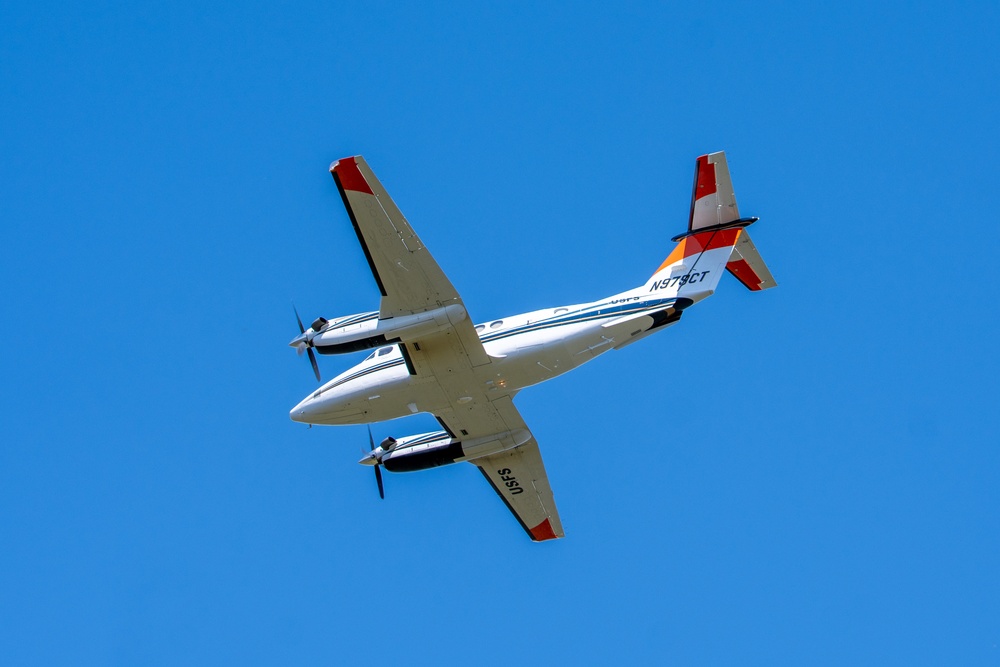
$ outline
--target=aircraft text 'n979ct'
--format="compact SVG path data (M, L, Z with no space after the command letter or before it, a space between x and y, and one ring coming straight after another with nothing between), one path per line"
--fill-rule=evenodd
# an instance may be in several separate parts
M511 400L518 391L567 372L611 349L619 349L678 322L685 310L713 294L724 271L728 271L750 290L763 290L777 285L750 238L747 227L757 220L739 215L724 152L698 156L687 232L674 237L675 247L644 284L597 301L524 313L480 324L472 323L460 296L361 156L343 158L329 167L381 295L379 310L332 319L317 318L290 343L300 351L307 351L319 378L313 353L334 354L374 349L361 363L323 384L291 410L291 419L314 425L368 424L418 413L433 413L443 430L374 442L360 463L375 467L380 494L383 488L380 467L392 472L421 470L463 461L475 464L533 541L559 538L564 533L536 440Z

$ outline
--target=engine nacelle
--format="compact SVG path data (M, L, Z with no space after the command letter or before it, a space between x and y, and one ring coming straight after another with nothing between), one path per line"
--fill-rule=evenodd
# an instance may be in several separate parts
M324 327L309 338L313 347L321 354L341 354L379 347L396 342L411 340L441 332L467 318L467 312L461 304L452 304L444 307L420 313L379 320L377 312L350 316L329 322Z
M532 437L529 431L523 429L474 439L456 440L444 431L422 434L399 439L393 449L382 456L380 462L389 472L404 472L421 470L492 455L521 445L529 441Z

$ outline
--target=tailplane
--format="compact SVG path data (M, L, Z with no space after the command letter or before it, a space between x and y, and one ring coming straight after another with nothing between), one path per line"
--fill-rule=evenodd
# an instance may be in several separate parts
M726 266L727 270L749 289L753 291L765 290L776 286L777 284L756 248L751 239L748 230L743 229L739 239Z

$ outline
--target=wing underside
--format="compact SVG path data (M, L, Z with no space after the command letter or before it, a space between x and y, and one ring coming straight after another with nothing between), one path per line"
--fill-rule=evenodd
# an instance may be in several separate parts
M538 445L533 435L526 442L512 449L470 460L474 463L534 542L562 537L564 533ZM504 431L512 433L530 432L508 394L491 399L487 396L462 411L451 410L439 418L451 431L453 423L463 425L462 432L469 431L471 436Z
M454 304L464 305L457 291L362 157L355 156L335 161L330 169L381 294L379 320L386 320L398 316L419 313ZM461 348L475 366L486 365L489 360L470 321L466 318L452 327L449 334L461 341Z
M514 449L473 460L484 476L533 541L541 541L563 537L564 533L537 443L533 438L528 442Z
M383 298L380 311L380 318L425 311L460 301L458 293L428 251L365 161L361 156L339 159L330 169Z

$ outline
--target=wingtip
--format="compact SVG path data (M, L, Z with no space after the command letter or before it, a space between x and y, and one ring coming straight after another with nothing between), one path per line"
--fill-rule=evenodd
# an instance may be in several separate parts
M354 155L340 158L332 162L329 167L329 171L332 172L336 171L342 162L345 165L355 165L358 158L362 156L358 155Z
M358 160L362 157L359 155L339 159L330 164L329 171L339 183L344 190L354 191L369 194L373 194L372 190L358 166Z
M551 525L550 519L546 518L543 522L530 529L530 534L533 541L542 541L560 538L563 537L563 533L556 534Z

